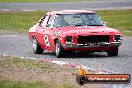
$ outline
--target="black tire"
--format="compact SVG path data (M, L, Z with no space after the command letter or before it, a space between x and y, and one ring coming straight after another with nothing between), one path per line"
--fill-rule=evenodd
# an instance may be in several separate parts
M76 76L76 80L79 85L82 85L86 83L86 78L83 76Z
M71 51L67 50L69 51L65 51L65 55L66 54L72 55L75 54L75 51Z
M108 56L117 56L118 54L118 47L115 48L107 51Z
M55 49L56 57L59 58L64 57L65 54L63 53L65 53L63 48L60 43L59 40L56 40L56 51Z
M42 49L36 39L37 38L33 38L33 52L36 54L42 54L44 50Z

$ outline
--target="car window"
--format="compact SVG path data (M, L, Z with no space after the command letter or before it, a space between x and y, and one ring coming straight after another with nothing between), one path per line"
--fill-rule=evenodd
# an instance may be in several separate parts
M69 23L64 19L64 15L56 15L54 23L55 28L56 27L69 26Z
M49 16L44 17L46 18L41 22L41 27L46 27L48 19L49 19Z
M54 26L58 27L67 26L87 26L85 25L90 26L103 26L104 25L100 19L97 15L92 13L93 14L89 13L85 13L87 14L57 14L54 22Z
M71 14L73 15L68 16L70 15L65 15L64 18L64 20L68 22L70 24L76 24L83 23L81 15L77 14Z
M52 24L53 26L54 16L50 16L48 23L48 24L45 26L50 27Z

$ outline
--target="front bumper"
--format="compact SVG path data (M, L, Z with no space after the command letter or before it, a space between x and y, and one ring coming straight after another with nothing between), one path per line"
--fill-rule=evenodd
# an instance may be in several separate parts
M114 42L108 43L110 42L101 42L99 43L92 43L82 44L78 44L68 43L64 44L64 48L93 48L96 47L94 48L99 47L108 47L115 46L119 46L123 43L121 42Z

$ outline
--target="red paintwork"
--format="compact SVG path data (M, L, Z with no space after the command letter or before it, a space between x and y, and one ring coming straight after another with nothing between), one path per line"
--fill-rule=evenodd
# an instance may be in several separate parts
M88 35L86 36L91 35L110 35L110 39L109 42L113 42L113 35L117 34L121 34L118 30L110 28L109 28L106 26L75 26L77 27L73 26L69 26L56 28L54 26L53 28L47 27L43 28L39 26L39 21L38 23L29 29L29 39L32 41L33 38L31 37L35 36L37 40L40 45L44 50L55 51L55 46L54 41L55 39L59 39L59 40L61 44L65 51L66 50L93 50L95 51L106 50L114 48L115 47L105 47L107 46L100 48L101 47L93 48L64 48L65 41L65 37L68 36L73 36L73 43L77 44L77 40L76 40L78 35ZM79 10L77 11L58 11L48 12L47 15L60 14L71 14L75 13L73 14L80 13L94 13L96 12L86 11L81 11L83 10L79 11ZM44 40L44 36L45 34L48 35L49 41L50 46L46 46L44 42L45 42Z

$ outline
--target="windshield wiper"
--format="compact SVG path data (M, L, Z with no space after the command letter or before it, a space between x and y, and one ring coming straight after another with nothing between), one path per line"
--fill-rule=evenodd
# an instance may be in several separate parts
M69 25L72 26L84 26L80 24L75 24L73 25Z
M98 25L95 24L91 25L85 25L88 26L104 26L102 25Z
M84 26L80 24L75 24L77 25L73 25L76 26Z

